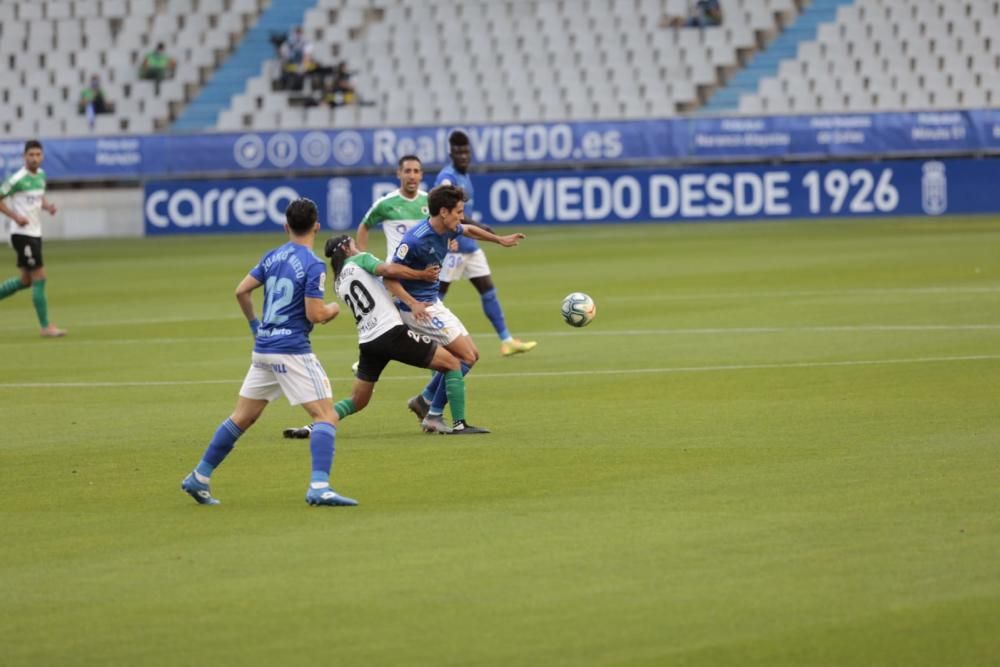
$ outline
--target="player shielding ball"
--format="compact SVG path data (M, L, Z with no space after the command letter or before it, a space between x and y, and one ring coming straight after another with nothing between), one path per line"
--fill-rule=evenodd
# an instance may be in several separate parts
M265 254L236 288L236 298L255 338L250 368L241 387L234 412L217 429L197 467L182 481L181 488L200 504L214 505L220 502L211 495L210 480L213 472L233 450L237 440L255 423L270 402L284 394L291 405L302 405L314 421L311 430L312 477L305 499L309 505L352 506L358 502L338 494L330 487L329 477L334 455L337 418L332 405L332 393L326 373L312 351L309 336L314 324L329 322L339 314L339 304L324 303L325 263L313 254L312 249L320 227L316 205L306 198L292 201L287 208L285 228L289 238L288 242ZM264 289L264 306L261 320L256 319L251 293L262 285Z
M370 253L360 252L352 239L345 235L327 240L325 251L335 275L335 289L354 314L359 336L359 362L351 397L337 402L334 407L340 420L361 411L368 405L381 373L391 360L422 368L428 368L443 373L448 402L454 422L465 424L465 428L451 433L468 434L488 432L465 423L465 389L460 360L428 336L417 334L404 325L394 301L386 291L384 284L397 285L396 279L436 280L440 266L433 265L417 270L398 264L385 263ZM425 318L428 304L417 301L400 288L397 292L417 319ZM285 438L309 438L310 426L284 430Z
M452 185L444 185L433 188L427 197L430 217L408 231L396 249L392 261L418 270L441 264L447 254L450 242L462 236L495 243L507 247L516 246L525 236L519 233L500 236L479 227L463 225L465 194L462 189ZM387 288L397 296L402 321L411 329L436 341L461 360L463 375L467 373L479 358L479 353L464 325L440 300L438 280L408 280L401 280L399 285L387 284ZM425 389L426 395L433 396L429 403L420 403L422 396L416 396L407 403L418 416L425 431L446 433L468 427L464 422L456 421L452 429L443 423L442 415L447 399L444 377L439 371ZM430 305L414 313L403 294Z

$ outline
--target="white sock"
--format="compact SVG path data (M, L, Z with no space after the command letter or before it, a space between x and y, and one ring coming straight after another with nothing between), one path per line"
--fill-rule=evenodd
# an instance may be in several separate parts
M205 476L196 471L194 471L195 478L199 483L204 484L208 484L210 481L210 477Z
M329 482L311 482L309 486L313 489L320 489L329 488L330 486Z

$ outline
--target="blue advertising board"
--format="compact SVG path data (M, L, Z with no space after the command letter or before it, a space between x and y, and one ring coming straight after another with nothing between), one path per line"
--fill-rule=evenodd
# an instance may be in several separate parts
M1000 159L937 159L881 162L801 163L774 166L738 165L669 169L509 172L473 175L478 198L473 205L487 224L537 224L738 220L1000 213ZM322 223L329 230L352 230L377 198L399 186L394 179L367 176L334 178L193 180L150 181L145 188L145 230L148 235L185 233L280 232L285 205L295 197L308 197L318 204Z
M545 168L582 164L609 167L648 163L826 159L842 157L884 157L941 156L1000 151L1000 110L785 116L699 117L636 121L479 125L464 127L471 139L474 163L490 167ZM416 154L430 167L447 161L449 127L411 127L227 134L223 133L45 140L47 172L51 180L141 180L190 176L248 177L292 172L352 173L392 171L401 155ZM0 141L0 173L20 166L22 141Z

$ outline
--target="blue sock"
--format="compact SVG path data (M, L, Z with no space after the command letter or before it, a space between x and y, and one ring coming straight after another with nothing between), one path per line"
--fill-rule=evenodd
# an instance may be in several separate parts
M481 294L482 309L492 324L501 341L507 340L511 337L510 333L506 326L504 314L496 293L496 289L494 288Z
M311 481L315 483L328 483L334 457L336 429L333 424L326 422L317 422L312 425L312 432L310 438L310 446L312 457L312 474Z
M219 465L233 449L237 440L242 436L243 432L232 420L227 418L218 428L210 442L203 456L202 460L195 469L201 476L210 477L215 468Z
M445 383L440 382L433 399L429 412L431 414L442 414L447 403L447 393ZM461 362L461 370L464 378L472 368L463 362ZM438 374L443 377L443 373Z
M432 402L439 386L443 386L443 373L439 372L435 372L433 375L431 380L422 392L422 396L428 403Z

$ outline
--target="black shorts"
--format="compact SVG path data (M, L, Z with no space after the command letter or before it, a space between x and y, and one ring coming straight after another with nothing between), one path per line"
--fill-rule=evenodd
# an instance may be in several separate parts
M42 245L42 238L16 234L11 234L10 239L11 243L17 255L17 267L31 269L35 269L43 267Z
M374 340L359 345L360 353L357 378L367 382L377 382L386 365L393 360L417 367L428 368L439 344L428 337L414 332L402 324L391 329Z

